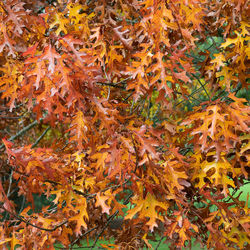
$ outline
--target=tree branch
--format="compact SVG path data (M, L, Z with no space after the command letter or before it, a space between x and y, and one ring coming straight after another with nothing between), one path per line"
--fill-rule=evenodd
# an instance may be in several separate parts
M37 145L40 141L46 134L51 127L49 125L44 132L42 134L35 142L32 146L31 148L33 148L37 146Z
M34 122L25 127L21 130L15 135L10 137L8 140L8 141L12 141L19 137L25 133L38 124L38 122L36 119ZM0 147L0 149L1 149L5 147L3 143ZM40 122L41 121L44 119L40 118Z
M162 240L164 237L163 235L158 242L158 243L155 249L156 250L158 249L160 245Z
M104 231L108 226L109 224L118 213L119 211L117 210L114 214L110 216L106 223L100 232L97 236L91 248L91 249L95 249L94 248L98 240Z
M96 83L101 85L113 87L123 89L125 90L127 88L125 86L117 85L113 83L106 83L98 82Z
M1 204L1 208L2 208L8 213L12 216L16 218L18 220L25 223L27 225L29 225L33 227L41 230L50 232L54 231L58 228L62 226L68 222L68 220L66 220L62 222L56 226L52 228L44 228L31 223L20 216L17 215L13 213L8 210L2 205Z
M109 86L122 89L126 89L126 86L122 85L118 85L121 84L125 84L127 80L129 80L132 78L130 77L127 78L116 83L111 82L105 83L101 82L97 82L97 84L108 86Z
M210 100L210 97L205 87L203 86L206 86L202 84L200 80L195 74L191 73L191 74L195 79L196 77L196 79L199 83L205 92L209 100Z

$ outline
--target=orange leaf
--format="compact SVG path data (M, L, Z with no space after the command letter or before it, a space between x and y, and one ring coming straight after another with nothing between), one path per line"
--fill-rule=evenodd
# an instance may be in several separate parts
M101 206L102 208L102 213L106 213L109 214L110 212L109 213L110 208L111 207L107 206L105 202L109 199L109 197L102 195L99 193L97 193L96 197L96 201L95 205L96 207Z

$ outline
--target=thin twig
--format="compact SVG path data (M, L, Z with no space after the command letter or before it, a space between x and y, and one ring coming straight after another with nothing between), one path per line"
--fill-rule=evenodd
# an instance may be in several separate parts
M126 101L133 95L134 91L130 93L124 100L125 101Z
M20 188L15 188L10 192L9 197L13 194L16 193L19 189ZM15 180L17 182L20 180Z
M15 172L25 177L29 177L30 176L26 174L22 172L21 172L13 167L11 165L7 164L8 167Z
M146 100L146 97L143 101L142 107L139 113L139 117L140 116L144 108Z
M202 84L200 80L195 74L191 73L192 76L196 78L201 86L205 92L209 100L210 100L210 97L205 87L203 86L206 86Z
M41 230L50 232L54 231L58 228L62 226L68 222L68 220L66 220L62 222L56 226L52 228L44 228L31 223L20 216L13 213L8 210L3 206L0 207L2 208L8 213L12 216L16 218L18 220L23 222L27 225L29 225L33 227Z
M1 110L0 109L0 113L11 110L9 108L5 108ZM16 109L22 106L24 104L20 104L16 106L12 109Z
M46 134L50 128L50 126L48 126L44 132L42 134L35 142L32 146L31 148L33 148L37 146L37 145L40 141Z
M122 85L122 86L118 84L126 84L126 81L131 79L133 77L129 77L127 78L115 83L113 82L104 83L102 82L97 82L97 84L109 86L117 88L126 89L126 86ZM109 80L108 78L107 80Z
M97 226L93 227L95 228L90 229L84 233L81 237L81 238L92 232L93 231L99 227ZM77 248L79 247L75 248L73 246L80 238L78 238L72 242L69 247L71 249L79 249ZM67 248L60 248L63 249L69 249ZM85 247L81 247L79 248L83 248ZM90 247L92 247L91 245Z
M126 89L126 87L125 86L117 85L113 83L106 83L98 82L96 83L101 85L113 87L122 89Z
M147 116L147 120L149 118L150 114L151 102L151 98L149 98L148 109Z
M9 180L9 184L7 193L7 197L9 197L11 187L12 183L13 170L12 169L10 175Z
M106 228L107 228L109 224L118 213L119 211L117 210L114 214L110 216L106 223L100 232L97 236L94 242L94 243L91 248L92 249L94 248L98 240Z
M136 173L136 171L139 165L139 157L137 149L135 143L133 136L131 136L134 150L136 155L136 165L134 171L133 169L133 173Z
M186 97L190 97L197 93L204 88L201 87L195 90L189 95ZM186 100L183 100L181 101L176 104L175 103L175 107L179 105L185 101ZM205 87L207 84L206 82L203 86Z
M130 199L134 194L135 193L130 193L132 194L128 194L130 195L124 200L123 205L127 205L128 204Z
M190 97L199 103L203 102L201 101L196 98L192 96L187 96Z
M0 118L3 119L12 119L13 120L22 118L22 116L16 117L5 116L1 116Z
M158 249L160 245L162 240L164 237L165 236L162 236L159 241L155 249L156 250Z
M25 196L23 196L23 198L21 206L18 213L19 214L23 211L25 203L25 199L26 201Z
M10 137L8 140L8 141L12 141L19 137L25 133L38 124L38 122L36 119L34 122L25 127L21 130L15 135ZM0 147L0 149L4 148L5 146L3 143ZM41 117L40 121L44 120L42 118Z

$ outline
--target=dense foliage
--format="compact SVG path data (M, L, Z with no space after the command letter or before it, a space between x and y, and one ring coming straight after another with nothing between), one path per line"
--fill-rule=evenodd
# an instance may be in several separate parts
M0 244L2 249L15 249L16 245L22 249L54 249L55 244L60 244L66 248L81 244L82 240L95 239L91 249L97 246L99 237L113 238L115 243L103 248L139 249L144 246L150 247L149 240L161 239L161 244L171 244L173 248L188 246L193 237L204 247L219 249L250 249L248 197L245 201L233 194L247 183L249 171L249 98L247 72L249 64L249 41L248 6L246 0L76 0L41 1L25 0L1 0L0 5L0 132L2 137L0 171ZM124 219L121 227L115 230L110 229L109 225L117 216Z

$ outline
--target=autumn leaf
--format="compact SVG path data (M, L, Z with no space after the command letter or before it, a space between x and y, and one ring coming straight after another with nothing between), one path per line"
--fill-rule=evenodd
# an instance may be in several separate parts
M95 205L96 207L101 206L102 210L102 213L106 213L109 214L110 207L106 204L106 201L110 198L104 195L99 194L101 193L97 193L96 197L96 201Z
M6 248L51 249L58 243L67 249L84 242L93 241L92 249L98 248L101 237L115 240L115 244L103 244L104 248L138 249L151 248L151 240L161 238L160 244L173 248L193 247L193 238L213 249L247 248L249 241L248 197L243 200L242 192L249 177L249 92L248 85L249 37L247 0L196 1L176 0L85 1L73 0L55 1L7 0L0 2L0 133L2 140L0 162L1 179L0 184L0 245ZM116 215L123 224L118 230L111 229L109 222L115 222Z
M55 20L50 24L50 28L52 29L53 27L57 26L57 28L55 32L57 36L62 32L65 34L67 34L67 28L66 28L69 23L69 20L68 19L64 17L62 13L56 13L54 17Z
M149 219L146 224L147 225L148 225L150 230L153 231L154 227L158 227L158 225L156 221L157 219L163 221L163 216L158 213L156 209L156 207L162 208L165 213L169 206L165 203L157 201L153 195L149 193L148 193L145 199L134 200L133 202L136 206L127 212L129 213L125 216L125 219L132 219L138 212L139 214L139 218L145 218L145 217L149 218Z
M0 245L2 245L12 240L12 238L7 238L5 239L0 241Z
M80 212L70 218L69 217L69 221L76 221L76 226L74 232L75 230L76 235L81 235L82 233L81 228L83 225L84 229L87 229L87 224L86 222L89 218L87 211L87 203L85 198L81 197L81 201L78 201L78 203L77 210Z

